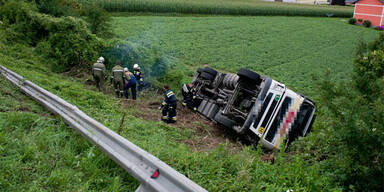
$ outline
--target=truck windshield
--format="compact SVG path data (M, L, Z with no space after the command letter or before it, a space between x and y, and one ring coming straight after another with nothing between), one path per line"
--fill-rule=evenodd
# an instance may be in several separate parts
M265 140L266 140L272 143L273 140L279 129L280 125L281 125L283 120L292 104L292 98L288 97L286 97L283 102L273 122L268 130L269 130L266 136L265 135Z
M299 136L305 136L310 129L311 128L311 124L313 121L314 120L313 115L315 109L313 105L314 104L308 103L310 102L305 101L300 108L300 111L298 112L297 119L292 126L291 130L289 134L289 140L292 140Z
M262 109L261 110L258 114L258 116L255 120L254 125L258 125L260 122L263 116L263 115L265 112L272 97L273 93L269 93L267 97L265 99L262 105Z

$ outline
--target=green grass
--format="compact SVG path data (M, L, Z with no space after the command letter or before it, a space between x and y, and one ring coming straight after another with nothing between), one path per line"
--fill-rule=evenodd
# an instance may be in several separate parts
M329 14L338 17L352 17L353 13L353 8L344 6L308 5L287 3L265 2L258 0L182 0L102 0L92 1L82 0L82 2L87 2L98 3L108 11L117 12L141 12L164 13L179 13L221 15L273 15L296 16L316 16L325 17Z
M102 191L116 191L115 189L128 189L132 190L137 187L137 183L134 179L94 146L88 142L73 130L68 128L60 118L50 113L44 109L39 104L25 96L1 75L0 82L0 123L0 191L87 191L91 190Z
M312 74L320 76L329 68L332 72L331 77L336 80L348 79L352 68L356 45L362 39L372 40L378 36L378 31L348 24L345 19L335 18L282 17L227 17L223 16L211 17L170 17L148 16L134 16L130 17L114 17L112 24L114 31L120 39L125 39L125 43L134 46L133 52L141 53L147 49L161 50L164 56L172 58L169 62L174 69L171 73L181 73L191 78L197 68L206 65L219 70L230 72L235 72L241 67L245 67L277 80L298 91L312 97L316 95L314 88L316 83L312 81ZM135 60L144 65L145 69L150 69L152 64L149 60ZM123 50L122 55L130 54ZM148 53L145 57L151 57Z
M321 172L321 164L314 163L316 158L308 158L311 154L298 152L290 157L281 152L274 163L260 161L261 153L260 149L255 151L245 146L243 150L230 154L226 149L224 144L212 151L193 152L182 141L196 137L193 130L183 129L168 126L160 122L148 121L134 117L135 109L124 109L120 107L117 99L104 95L85 85L81 79L76 79L51 72L49 63L41 57L35 54L34 49L22 45L7 44L0 42L0 63L78 107L86 113L114 131L118 129L123 111L128 113L121 135L159 158L209 191L284 191L291 189L298 191L320 191L341 190L331 181L329 177ZM125 172L93 146L82 138L73 129L68 129L60 118L48 115L39 105L22 95L12 86L8 84L1 77L0 98L0 151L0 189L6 191L50 191L54 190L63 191L133 191L138 184ZM23 106L29 108L20 110ZM140 98L138 102L146 98Z

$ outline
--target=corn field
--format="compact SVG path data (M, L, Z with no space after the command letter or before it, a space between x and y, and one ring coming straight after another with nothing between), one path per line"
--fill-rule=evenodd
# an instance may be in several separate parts
M98 4L108 11L113 12L142 12L165 13L176 13L199 14L228 15L262 15L267 16L271 15L288 16L295 16L338 17L352 17L353 11L353 7L347 7L324 5L307 5L287 3L269 2L265 2L258 0L199 0L122 0L79 0L83 3L96 3Z

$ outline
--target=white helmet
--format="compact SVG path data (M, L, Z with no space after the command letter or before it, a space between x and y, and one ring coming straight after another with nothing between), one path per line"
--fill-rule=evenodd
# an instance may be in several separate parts
M124 68L124 72L128 72L128 68Z
M106 60L102 57L99 57L97 61L98 63L102 63Z
M134 64L133 69L140 69L139 65L138 64Z

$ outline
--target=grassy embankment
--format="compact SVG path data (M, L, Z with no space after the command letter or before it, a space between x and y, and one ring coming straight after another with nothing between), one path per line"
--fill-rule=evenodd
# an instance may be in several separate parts
M135 109L129 108L122 108L116 99L101 94L87 89L87 86L75 79L56 74L50 71L48 63L34 53L33 49L19 45L8 45L1 43L1 64L20 74L73 104L77 105L83 111L113 130L117 130L121 119L122 113L127 112L128 116L121 134L134 143L158 157L205 188L210 191L284 191L288 189L311 191L338 189L336 185L330 181L328 177L320 172L320 164L316 164L316 154L309 158L307 153L298 153L292 156L278 155L274 164L259 161L261 151L254 151L247 147L240 151L229 154L225 147L219 147L211 151L193 151L181 141L196 138L194 129L181 129L165 125L159 122L149 121L134 117ZM85 141L76 133L72 130L67 128L59 118L43 114L47 114L42 108L19 93L2 79L1 98L1 149L3 154L0 160L2 169L0 177L0 188L6 190L44 189L79 190L106 190L110 187L114 190L133 190L137 185L132 178L93 146ZM170 51L174 45L179 51L192 53L179 58L187 67L181 67L190 71L200 65L223 57L229 62L243 56L240 51L233 55L240 54L235 59L224 50L220 56L211 53L217 52L214 47L225 47L225 39L236 42L253 41L242 35L229 37L224 35L222 41L216 42L211 33L215 33L215 28L223 27L218 22L217 27L211 26L206 33L195 31L197 36L187 34L183 28L171 28L175 42L168 42L170 37L163 39L165 34L171 34L166 31L158 37L167 45L163 47ZM133 37L141 33L140 28L144 30L153 23L153 19L165 22L164 18L171 22L180 18L165 18L147 17L139 19L133 18L117 18L115 22L130 21L132 26L136 26L136 30L127 30ZM201 21L204 28L193 18L186 18L183 22L194 30L206 28L211 25L210 21ZM218 62L212 66L231 71L236 70L230 64ZM205 41L196 43L197 47L188 46L192 40L200 41L199 36ZM248 25L232 27L241 31L246 30ZM229 17L217 18L225 23L231 22ZM341 24L341 26L358 31L367 29L348 27ZM162 24L159 29L171 26ZM179 42L183 35L185 44ZM339 20L330 20L335 24ZM263 74L270 75L264 69ZM291 18L293 23L298 18ZM264 44L255 42L256 46ZM232 18L236 19L251 19L249 18ZM245 64L237 66L249 67ZM188 22L193 22L195 28ZM301 140L314 139L310 137ZM369 31L372 36L376 33ZM201 59L209 60L196 62ZM292 44L291 50L296 47ZM147 37L152 40L152 35ZM299 140L296 145L301 145ZM229 47L224 49L233 50ZM197 55L202 53L207 55ZM315 130L314 135L318 134Z
M265 15L295 16L310 16L325 17L329 16L342 17L352 17L354 8L346 6L311 5L285 3L267 2L259 0L208 0L210 1L202 0L194 0L190 1L184 0L160 0L162 1L154 0L100 0L94 1L82 0L82 2L87 2L98 3L108 11L117 12L140 12L163 13L179 13L198 14L221 15L260 15L267 16Z
M50 113L40 105L22 93L1 75L0 80L0 185L0 191L87 191L91 190L102 191L132 190L137 186L137 182L122 169L99 150L72 129L68 128L60 118ZM61 92L62 88L66 90L61 96L66 99L71 98L71 102L77 101L81 103L92 103L92 107L88 105L89 111L96 113L106 102L113 102L106 97L91 91L85 91L83 85L68 78L51 72L48 63L44 63L43 59L33 53L32 49L22 46L10 46L0 43L1 50L0 54L2 58L0 64L12 69L34 81L38 80L40 84L48 85L51 91Z

